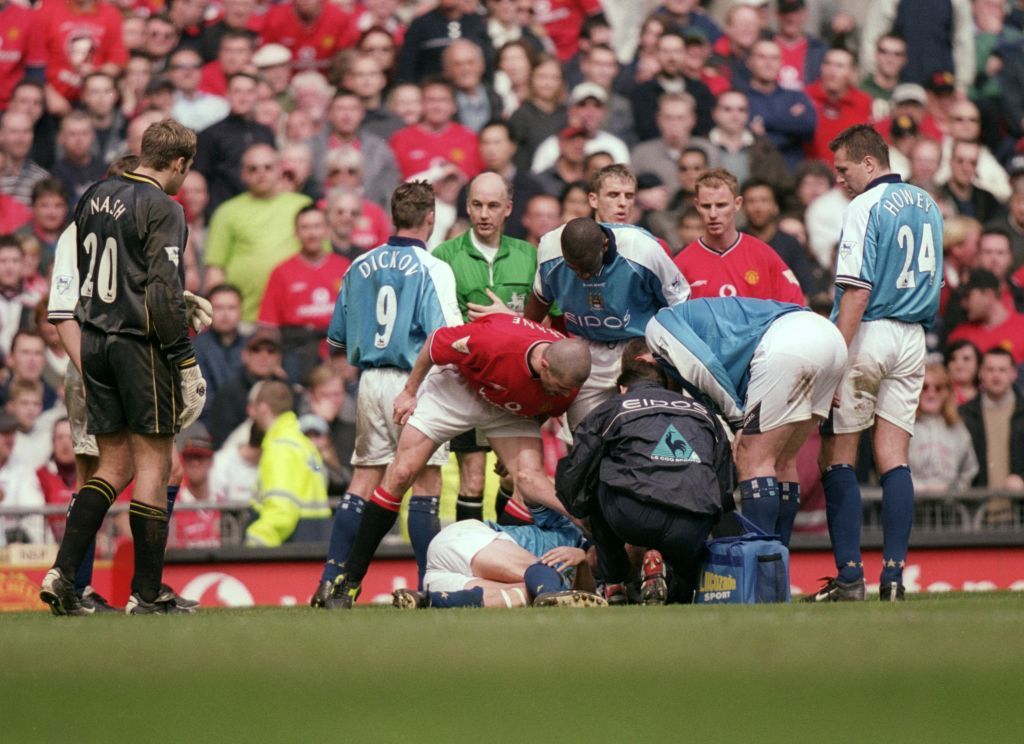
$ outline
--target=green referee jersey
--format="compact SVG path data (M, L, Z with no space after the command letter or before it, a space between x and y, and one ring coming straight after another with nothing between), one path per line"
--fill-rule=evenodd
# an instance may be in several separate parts
M511 309L518 313L522 313L532 287L537 267L537 252L534 246L525 241L502 235L498 252L492 264L474 247L468 230L466 232L439 245L432 252L435 257L451 266L456 282L456 292L460 310L468 322L467 303L491 304L484 289L490 289Z

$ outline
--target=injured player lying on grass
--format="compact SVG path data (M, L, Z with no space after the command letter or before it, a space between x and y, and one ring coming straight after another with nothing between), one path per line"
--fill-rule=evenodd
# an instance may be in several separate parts
M534 521L533 525L509 526L475 520L464 520L445 527L430 543L422 592L401 588L394 592L394 606L403 609L431 607L492 607L557 606L590 607L607 606L606 600L593 593L593 580L587 560L593 550L580 530L567 518L545 507L531 508Z

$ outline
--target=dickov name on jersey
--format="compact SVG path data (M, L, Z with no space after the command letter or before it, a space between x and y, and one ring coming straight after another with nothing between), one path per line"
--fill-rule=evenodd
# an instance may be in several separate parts
M396 269L408 276L414 275L419 269L419 265L414 256L408 253L403 253L398 250L384 250L378 249L366 255L358 264L358 269L363 278L368 278L373 272L385 269Z
M109 214L116 220L120 218L127 209L120 199L115 199L112 203L109 196L100 201L98 197L90 198L90 207L92 214L103 213Z

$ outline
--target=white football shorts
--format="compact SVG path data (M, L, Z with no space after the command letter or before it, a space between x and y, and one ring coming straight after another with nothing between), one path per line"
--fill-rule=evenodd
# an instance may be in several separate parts
M889 319L862 322L851 343L847 367L840 384L840 406L833 410L831 431L836 434L859 432L871 428L877 415L912 435L919 399L923 384L926 353L925 333L921 324L911 324Z
M474 557L484 548L496 540L508 540L514 542L508 534L491 529L480 520L463 520L450 525L437 534L428 547L426 569L423 582L424 590L429 591L451 592L463 590L468 582L474 579L471 564Z
M808 420L813 416L827 417L837 387L845 369L847 354L845 341L836 326L825 318L811 312L790 312L775 320L765 333L756 349L750 365L750 377L745 402L744 433L754 434L770 431L790 423Z
M395 368L367 368L362 371L357 399L356 439L351 464L364 467L385 466L394 461L400 430L393 420L393 401L402 390L408 378L408 372ZM448 460L448 447L443 443L427 462L431 466L443 466Z
M64 383L65 391L65 405L71 430L74 454L84 456L99 457L99 452L95 436L88 433L87 428L87 410L83 378L74 364L69 361L66 368Z

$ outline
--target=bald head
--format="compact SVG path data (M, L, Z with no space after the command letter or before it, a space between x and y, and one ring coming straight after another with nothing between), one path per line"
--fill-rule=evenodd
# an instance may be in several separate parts
M487 172L479 175L470 183L467 196L467 211L473 235L485 245L493 246L499 244L504 227L512 208L510 184L497 173Z
M562 232L561 241L562 254L567 265L583 279L588 279L599 271L607 245L607 238L602 227L593 218L581 217L569 221Z
M548 375L558 381L562 387L574 390L579 388L589 378L591 367L591 356L589 346L583 339L575 338L568 338L551 343L545 350L543 357Z

